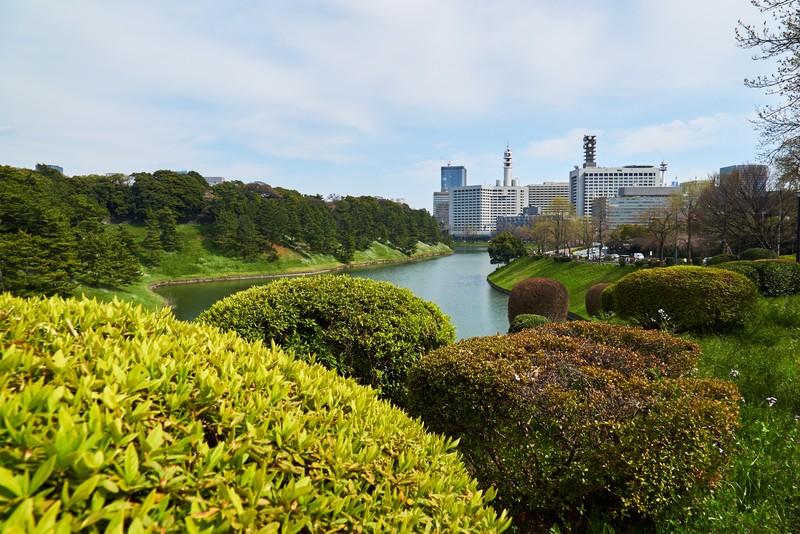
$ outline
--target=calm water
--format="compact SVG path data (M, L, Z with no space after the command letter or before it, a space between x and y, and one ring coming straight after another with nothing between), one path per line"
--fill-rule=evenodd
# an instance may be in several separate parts
M451 256L415 262L349 270L345 275L390 282L400 287L408 288L419 297L436 303L456 327L458 339L506 332L508 327L507 316L507 295L490 288L485 277L497 267L491 264L485 249L462 249ZM254 285L265 284L271 280L240 280L159 287L156 292L172 301L174 314L182 320L192 320L218 300Z

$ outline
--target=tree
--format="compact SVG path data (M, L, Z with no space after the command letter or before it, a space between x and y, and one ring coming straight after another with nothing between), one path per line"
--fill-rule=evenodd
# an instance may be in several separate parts
M161 244L163 249L168 252L174 252L180 250L181 245L177 229L177 221L175 216L171 210L165 207L158 210L155 214L160 231Z
M146 231L144 240L142 245L145 255L146 262L151 265L156 265L159 263L163 249L161 238L161 229L157 219L151 211L147 215L145 221Z
M715 237L722 246L722 252L726 249L737 251L744 248L757 247L776 250L783 219L790 213L791 196L785 191L776 191L775 182L767 167L763 165L743 165L728 175L712 175L710 186L702 191L698 198L700 209L700 219L705 231Z
M742 48L759 50L753 57L755 61L776 59L778 65L774 74L745 79L745 86L763 90L768 95L774 95L780 97L780 102L776 104L769 104L759 109L756 123L761 131L763 145L777 147L766 152L772 156L800 135L800 54L800 11L795 0L751 0L752 4L762 13L770 13L775 28L770 28L766 21L761 28L740 22L736 32L737 45Z
M664 260L664 251L665 245L670 238L676 235L679 223L678 214L680 207L678 203L673 201L666 206L645 211L642 215L642 222L657 249L659 259Z
M607 239L610 227L607 204L606 198L601 197L594 201L592 211L592 218L594 225L594 229L598 243L598 261L602 260L601 259L605 239Z
M546 216L552 223L550 227L554 241L554 248L557 255L562 247L568 248L568 243L570 239L572 231L570 220L572 219L574 212L574 207L570 201L564 198L558 197L554 197L551 201L548 210L548 215Z
M491 240L487 250L492 264L501 264L506 265L516 259L527 255L527 251L521 240L516 236L509 232L503 232Z

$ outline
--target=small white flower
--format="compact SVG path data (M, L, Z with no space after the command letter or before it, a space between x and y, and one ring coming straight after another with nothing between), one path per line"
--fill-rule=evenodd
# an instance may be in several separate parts
M739 371L735 369L731 369L730 374L731 377L734 378L738 378L740 373L739 372Z
M517 381L520 381L520 378L518 374L516 373L515 372L514 376Z
M768 404L771 408L773 406L777 403L777 399L774 397L768 397L765 399Z

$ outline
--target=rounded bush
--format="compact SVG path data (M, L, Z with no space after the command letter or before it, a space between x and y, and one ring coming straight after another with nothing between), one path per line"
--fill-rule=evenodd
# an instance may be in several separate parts
M776 259L772 260L757 260L750 263L758 272L759 284L758 282L759 292L763 295L773 297L800 293L800 264L792 260L783 260Z
M752 281L757 287L760 287L760 279L758 269L756 269L751 261L732 261L717 265L717 268L728 270L742 274Z
M615 313L615 303L614 298L616 287L615 283L610 285L601 292L601 308L602 312L609 315Z
M380 401L372 391L319 366L310 366L260 342L248 343L235 334L174 319L170 312L148 313L127 304L69 300L24 300L0 293L0 456L1 530L12 532L225 532L329 532L402 531L499 532L508 523L486 504L492 492L482 493L456 453L452 441L426 432L421 424L387 402Z
M641 270L625 276L617 282L614 292L615 312L619 317L648 328L663 328L684 332L725 332L741 329L754 313L758 294L756 286L745 276L735 272L717 268L686 266L675 266L661 269Z
M247 340L273 341L285 348L294 350L301 356L314 354L316 362L378 390L380 395L402 406L404 401L406 374L411 365L424 353L455 341L455 328L436 305L419 298L407 289L399 288L389 283L345 276L325 275L310 277L284 278L263 286L256 286L223 299L199 316L198 321L227 330L233 330Z
M509 328L509 333L518 332L527 328L531 328L545 324L551 323L551 320L544 316L533 314L521 314L515 317Z
M720 254L710 258L706 261L706 265L709 266L719 265L719 264L737 260L738 259L735 255L731 254Z
M510 325L516 316L522 314L531 314L540 315L556 322L566 320L569 306L569 297L567 288L560 282L547 278L528 278L518 283L512 288L508 301L508 318Z
M763 248L752 248L744 250L740 255L740 260L750 261L764 259L774 259L778 257L777 253L771 250Z
M602 294L605 289L614 284L610 283L598 283L590 287L585 296L585 307L589 316L600 316L604 310L602 304Z
M546 325L514 334L464 340L424 356L409 373L410 413L420 416L431 430L460 439L459 449L482 485L498 487L498 503L509 509L520 532L546 531L556 522L565 522L569 529L582 530L586 516L599 517L625 529L635 523L655 519L665 513L692 509L701 512L703 499L717 483L733 449L738 418L738 390L728 382L683 376L686 365L696 357L696 346L663 334L623 328L567 323ZM639 347L639 353L623 346Z

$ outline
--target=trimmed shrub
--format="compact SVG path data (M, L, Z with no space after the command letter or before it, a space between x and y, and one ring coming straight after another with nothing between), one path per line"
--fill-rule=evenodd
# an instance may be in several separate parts
M771 250L763 248L752 248L744 250L740 255L741 260L749 261L765 259L774 259L778 257L777 253Z
M675 266L661 269L641 270L630 274L617 281L614 293L615 312L619 317L648 328L662 328L684 332L727 332L741 329L754 313L758 293L755 284L742 274L717 268L686 266Z
M785 260L776 259L772 260L756 260L750 264L758 271L759 281L759 292L763 295L771 297L794 294L800 292L800 265L792 260Z
M509 324L513 323L515 316L522 314L531 314L540 315L557 322L566 320L569 306L569 297L567 288L560 282L547 278L528 278L518 283L512 288L508 301L508 316Z
M733 261L732 262L728 262L717 265L717 268L728 270L742 274L752 281L757 287L760 287L760 279L758 270L754 266L752 261Z
M661 332L629 326L583 321L569 321L562 323L555 323L537 328L538 334L585 339L603 345L635 352L641 367L638 372L652 378L659 378L663 377L674 378L691 375L698 364L700 353L699 346L688 340ZM600 361L592 361L588 363L621 370L611 362Z
M589 316L600 316L602 311L604 311L601 300L603 291L613 283L598 283L590 287L585 296L585 307Z
M515 317L509 328L509 333L518 332L527 328L531 328L545 324L551 323L551 320L544 316L533 314L520 314Z
M713 266L732 261L739 260L736 256L732 254L720 254L709 258L706 262L706 266Z
M256 286L223 299L199 316L198 321L227 330L233 330L249 341L257 340L272 341L305 357L314 353L316 362L378 390L380 395L402 406L404 401L406 374L411 365L424 353L453 342L456 330L436 305L419 298L410 291L386 282L332 275L318 276L280 279L264 286Z
M610 286L604 289L601 293L601 309L603 313L610 315L615 313L615 301L614 299L616 288L615 284L611 284Z
M508 522L486 503L493 492L482 493L454 450L453 441L426 432L421 424L387 402L380 401L372 391L319 366L310 366L260 342L248 343L235 334L176 320L168 310L154 315L124 303L105 304L84 300L24 300L0 293L0 503L0 528L5 532L225 532L311 532L408 531L499 532Z
M738 418L738 390L729 382L680 376L682 367L696 356L696 347L680 340L669 341L662 351L664 358L654 366L659 350L652 347L667 335L634 330L629 336L623 330L592 330L594 326L578 325L570 332L573 322L543 326L509 335L468 339L430 353L417 362L409 374L410 412L421 417L430 430L460 439L459 449L482 485L498 487L497 503L509 509L520 532L547 531L556 522L578 531L586 527L586 517L600 518L624 530L675 512L701 513L703 500L717 483L733 449ZM642 353L623 348L627 337L641 340L633 343ZM654 368L670 371L652 373ZM595 342L591 336L609 343Z

